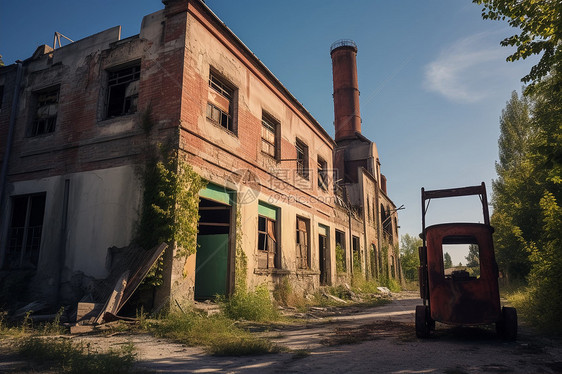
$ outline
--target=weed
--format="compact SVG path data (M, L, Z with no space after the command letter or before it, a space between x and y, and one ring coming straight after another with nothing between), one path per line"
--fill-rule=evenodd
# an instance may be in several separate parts
M106 352L102 353L92 350L90 346L83 343L75 343L65 338L47 338L29 337L20 341L17 347L20 354L26 358L35 362L56 369L62 373L78 373L82 374L97 373L130 373L136 358L134 351L134 347L131 343L124 346L119 350L115 350L111 349Z
M276 285L273 291L273 297L277 303L281 304L281 305L294 307L298 309L306 309L306 300L303 296L298 294L294 292L288 278L284 277L281 282Z
M43 325L42 334L45 335L58 335L62 334L66 332L66 328L61 325L60 323L60 319L64 311L64 307L61 307L58 312L57 312L53 321L51 322L47 322Z
M246 320L259 322L277 320L280 316L277 309L273 303L266 285L260 285L253 291L247 291L239 289L227 300L220 300L221 308L227 317L237 320Z
M250 332L236 326L236 322L222 315L207 316L191 312L181 314L179 313L171 313L152 326L152 330L155 335L172 339L188 345L194 346L201 345L207 347L208 351L215 355L235 355L233 356L271 353L278 351L278 347L266 340L254 337Z

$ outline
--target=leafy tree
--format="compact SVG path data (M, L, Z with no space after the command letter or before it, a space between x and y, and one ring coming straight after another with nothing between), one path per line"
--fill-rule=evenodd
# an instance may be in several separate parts
M401 237L400 250L400 259L404 276L408 280L413 281L417 280L418 274L418 268L420 264L418 252L418 247L422 247L422 239L406 234Z
M5 63L3 62L2 55L0 55L0 67L3 66L5 66Z
M507 61L513 61L526 58L532 55L543 53L540 60L522 80L526 83L536 83L554 71L561 69L562 53L562 29L561 25L562 15L562 6L559 0L473 0L473 3L483 5L482 14L483 19L500 20L506 20L510 26L517 28L520 32L501 41L501 46L513 46L517 47L516 51L511 55L507 57Z
M469 246L469 250L468 255L464 258L468 261L466 266L471 268L480 266L479 253L479 248L477 245L471 244Z
M450 254L447 252L445 252L444 257L444 268L447 269L453 267L452 260Z
M530 263L523 236L530 237L536 230L536 224L539 213L538 204L541 195L535 189L536 181L531 171L532 166L529 160L529 152L530 142L534 132L531 121L529 100L525 97L519 98L518 94L514 91L500 118L500 137L498 142L499 154L499 160L496 164L497 179L492 183L493 195L492 199L493 211L491 222L495 229L494 235L498 264L509 279L524 278L530 270Z

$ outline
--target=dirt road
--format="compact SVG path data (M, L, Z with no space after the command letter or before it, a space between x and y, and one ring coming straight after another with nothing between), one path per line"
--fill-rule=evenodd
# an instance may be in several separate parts
M421 302L414 293L402 293L394 296L391 304L344 315L314 318L314 323L304 319L302 327L278 328L265 334L293 352L251 357L214 357L206 355L201 349L166 343L147 336L132 337L132 341L139 350L140 367L158 372L173 373L376 373L436 373L457 374L480 373L562 373L562 342L540 337L524 326L520 330L519 339L515 342L503 342L497 338L493 329L479 328L452 329L444 325L439 325L433 337L426 340L416 339L414 329L414 306Z
M414 293L402 293L393 296L392 302L381 307L349 309L342 313L332 313L320 309L309 315L303 317L303 322L297 326L277 326L263 334L277 343L288 348L287 352L261 356L239 357L215 357L207 355L202 348L187 347L143 334L120 334L107 337L99 336L73 337L96 345L107 346L117 346L131 342L136 346L138 354L138 369L161 373L374 373L434 373L457 374L482 373L562 373L562 341L541 337L528 327L522 326L517 342L505 342L498 339L493 328L452 328L438 324L436 332L430 339L422 340L416 338L414 330L414 308L421 302ZM0 362L0 372L4 371Z

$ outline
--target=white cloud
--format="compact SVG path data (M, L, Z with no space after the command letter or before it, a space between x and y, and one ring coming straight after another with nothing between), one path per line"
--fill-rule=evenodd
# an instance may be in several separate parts
M509 53L509 49L500 47L498 33L480 33L457 41L447 48L443 49L435 60L425 66L424 79L424 85L427 90L439 93L451 101L469 103L479 102L495 94L499 89L506 84L512 85L514 81L521 78L519 69L514 69L505 62L505 58Z

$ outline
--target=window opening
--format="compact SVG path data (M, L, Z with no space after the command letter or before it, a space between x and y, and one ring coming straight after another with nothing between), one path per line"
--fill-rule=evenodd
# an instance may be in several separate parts
M327 190L328 186L328 177L327 162L323 159L324 158L318 157L317 165L318 173L318 187L324 190Z
M354 236L352 236L352 241L353 261L353 268L360 272L361 270L360 246L359 237L355 236Z
M297 217L296 234L297 260L297 265L299 269L309 269L310 267L308 251L309 245L309 224L308 220L303 218Z
M345 233L336 229L335 233L336 251L336 266L338 272L346 272L346 256Z
M130 114L137 111L138 94L140 73L140 65L133 66L114 71L109 71L108 84L108 95L107 116L108 118Z
M445 279L464 280L476 279L480 277L480 258L479 247L475 237L471 236L447 236L443 238L442 248L443 258L443 268Z
M35 269L38 263L44 217L45 201L45 193L41 194L27 195L16 196L12 197L12 210L8 238L8 244L4 262L4 268L11 269Z
M209 87L211 88L220 95L207 103L206 116L210 121L234 133L233 109L234 91L230 84L229 84L219 77L211 70L209 76Z
M295 146L297 154L297 173L304 178L308 179L308 146L301 141L297 139Z
M277 149L277 131L279 123L271 117L264 113L262 115L262 131L261 129L262 146L261 148L262 152L268 155L273 158L277 157L276 151Z
M59 87L57 87L35 94L36 100L36 110L30 133L31 137L54 132L58 113L59 91Z
M277 252L277 229L276 221L270 218L262 216L258 216L258 250L261 252L258 260L258 268L275 268L275 256Z

